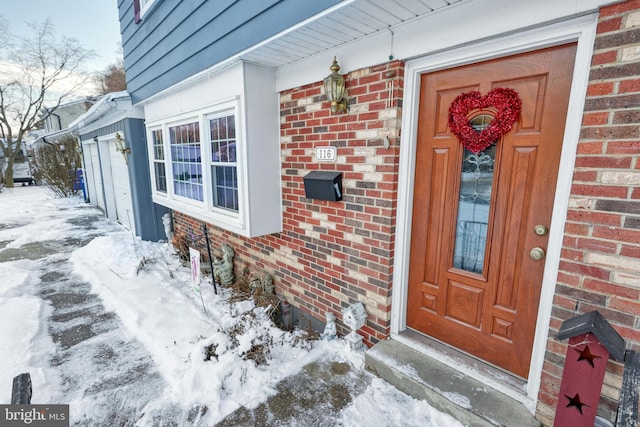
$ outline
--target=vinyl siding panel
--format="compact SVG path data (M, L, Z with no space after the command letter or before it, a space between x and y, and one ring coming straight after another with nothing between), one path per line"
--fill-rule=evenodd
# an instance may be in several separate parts
M125 124L125 133L139 152L135 156L129 155L129 172L130 176L135 228L139 236L144 240L157 241L162 239L166 239L162 218L164 214L170 212L170 210L153 202L151 195L151 187L147 148L144 121L140 119L128 119Z
M178 2L159 0L143 17L142 23L134 24L133 0L119 0L119 7L125 64L127 72L127 87L135 104L145 99L298 23L339 2L339 0L315 0L311 2L294 0L185 0Z

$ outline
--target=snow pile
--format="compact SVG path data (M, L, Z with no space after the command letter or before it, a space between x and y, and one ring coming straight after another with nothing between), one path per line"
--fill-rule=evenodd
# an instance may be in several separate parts
M256 408L275 392L276 385L284 379L299 372L312 361L340 361L349 363L356 370L364 369L363 353L351 351L343 340L312 342L304 340L299 333L284 332L273 325L264 307L257 307L250 301L230 302L230 289L220 289L217 296L209 284L193 285L189 270L181 265L169 244L142 242L78 199L53 200L39 187L22 187L0 193L0 206L11 206L11 209L0 209L0 253L23 250L33 242L50 242L54 248L72 239L87 244L71 253L53 251L40 260L19 259L0 262L0 357L3 361L0 377L0 402L9 403L11 391L7 386L18 372L31 372L38 403L70 403L72 425L113 425L130 422L145 413L136 425L158 425L171 423L171 413L178 414L173 420L189 420L189 425L213 425L241 406ZM43 294L45 276L52 273L64 275L69 281L54 286L86 286L76 276L87 282L108 311L118 316L104 322L123 325L63 351L50 337L66 324L51 322L52 308ZM427 403L410 398L380 379L375 379L362 394L352 396L351 404L343 410L339 424L346 426L461 426L458 422L430 407ZM123 384L111 394L90 394L94 384L107 384L141 369L147 379L144 390ZM110 354L117 354L121 369L100 365ZM138 349L146 348L152 359ZM167 422L158 419L168 414Z
M180 404L185 411L196 405L208 406L204 421L208 424L217 422L240 406L255 407L274 392L273 386L285 377L295 374L306 364L319 358L322 354L318 349L312 349L294 333L285 332L273 326L263 307L255 307L251 301L243 301L233 304L228 303L228 290L222 288L216 296L210 286L197 287L190 280L190 271L180 265L169 245L139 241L123 231L94 239L90 244L74 252L71 259L76 272L92 285L93 291L100 295L107 310L116 312L129 333L147 347L169 387L161 400L150 405L150 410L171 404ZM251 356L254 347L268 352L267 363L258 364ZM140 269L140 259L146 260L145 265Z

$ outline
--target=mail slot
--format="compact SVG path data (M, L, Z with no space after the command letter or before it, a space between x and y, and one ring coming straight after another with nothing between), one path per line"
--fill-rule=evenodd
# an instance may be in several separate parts
M342 173L333 171L312 171L303 178L306 198L331 201L337 201L342 200Z

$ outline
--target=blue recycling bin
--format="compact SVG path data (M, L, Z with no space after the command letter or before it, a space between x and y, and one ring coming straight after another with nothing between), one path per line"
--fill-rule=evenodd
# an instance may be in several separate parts
M83 195L83 199L86 201L87 200L86 191L84 183L83 170L78 168L75 172L75 177L73 185L73 190L76 191L82 190Z

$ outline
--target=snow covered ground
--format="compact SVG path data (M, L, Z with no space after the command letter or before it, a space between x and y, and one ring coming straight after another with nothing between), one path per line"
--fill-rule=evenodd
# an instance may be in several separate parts
M72 345L65 346L52 320L54 308L44 295L41 287L59 285L45 282L43 278L60 273L72 278L71 282L87 282L107 312L116 314L109 322L118 321L118 332L89 338L95 347L81 350L96 359L95 348L109 346L127 363L145 366L145 392L124 386L119 390L122 401L130 400L141 406L137 425L158 425L169 407L174 412L193 415L176 418L189 425L213 425L240 407L255 408L276 392L275 387L278 382L299 372L310 362L324 360L347 362L355 369L363 370L364 354L351 351L343 340L307 342L296 333L284 332L272 325L264 308L255 306L251 301L228 303L230 292L222 289L217 296L205 281L197 287L191 279L189 270L181 266L171 247L165 243L142 242L118 225L101 218L99 212L77 199L53 200L42 187L18 187L0 192L0 252L17 254L0 264L0 357L4 363L0 373L0 402L9 403L12 377L22 372L31 372L34 389L33 403L69 403L72 425L105 425L107 414L105 395L86 393L82 381L108 380L114 372L97 368L97 363L86 367L80 352L71 353ZM376 377L363 393L352 396L352 401L340 414L340 424L346 426L461 426L458 422L432 408L425 402L410 398ZM75 243L77 248L69 253L54 250L38 259L29 255L28 248L39 242ZM253 345L270 344L268 364L257 364L243 356ZM207 345L215 349L217 360L204 361L204 349ZM239 331L233 338L227 332L232 329ZM132 349L139 342L143 350ZM205 407L206 411L193 410Z

